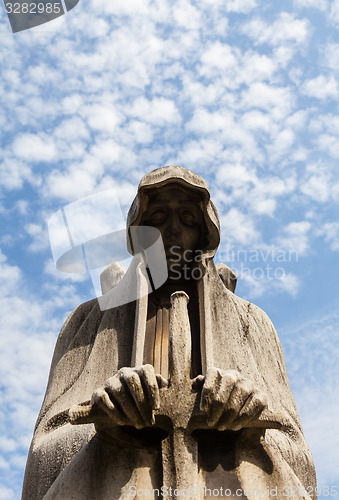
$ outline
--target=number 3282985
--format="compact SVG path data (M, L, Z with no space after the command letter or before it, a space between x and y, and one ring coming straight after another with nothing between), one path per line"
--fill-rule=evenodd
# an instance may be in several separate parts
M13 3L7 2L5 5L7 14L44 14L42 13L50 14L52 13L57 14L62 13L62 8L61 3L41 3L43 2L37 3Z

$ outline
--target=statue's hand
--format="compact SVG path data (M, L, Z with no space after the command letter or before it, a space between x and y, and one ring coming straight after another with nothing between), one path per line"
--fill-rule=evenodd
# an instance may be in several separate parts
M267 397L260 391L259 391L251 381L241 376L239 372L235 370L224 370L212 368L207 371L205 378L201 380L203 384L202 388L200 408L206 413L207 424L220 430L231 430L236 431L246 427L251 421L257 418L267 406Z
M106 380L105 384L94 392L92 396L92 404L96 405L104 411L112 422L113 425L126 425L133 426L139 429L147 426L151 426L154 422L154 410L159 408L160 404L159 388L166 386L168 383L163 377L155 374L153 365L146 364L138 368L122 368L112 377Z

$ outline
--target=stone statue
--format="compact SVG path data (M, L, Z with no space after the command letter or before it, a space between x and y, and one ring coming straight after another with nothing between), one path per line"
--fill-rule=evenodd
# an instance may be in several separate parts
M101 500L143 497L154 498L200 498L231 496L250 499L315 498L315 472L312 458L304 438L298 414L289 385L282 350L275 330L264 311L234 294L236 276L226 265L215 266L213 260L220 238L219 220L205 181L192 171L177 166L160 168L144 175L128 216L128 226L152 226L160 230L166 254L168 279L160 288L134 301L102 311L96 299L81 305L68 317L60 333L54 353L46 394L38 419L27 463L22 500ZM102 275L103 290L106 294L124 278L120 267L113 264ZM146 275L135 265L139 286Z

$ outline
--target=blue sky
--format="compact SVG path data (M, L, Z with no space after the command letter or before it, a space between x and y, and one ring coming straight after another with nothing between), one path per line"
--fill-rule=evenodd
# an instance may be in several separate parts
M221 219L222 243L216 258L238 271L237 294L254 302L266 311L275 325L283 345L290 381L316 466L319 487L338 485L339 439L337 383L339 372L338 312L339 190L338 168L339 150L339 0L287 0L280 2L253 0L116 0L83 0L68 14L42 26L12 35L4 8L0 8L1 107L0 192L0 283L1 320L0 499L19 499L28 448L45 389L54 344L64 319L76 305L94 296L91 280L84 275L65 275L55 270L48 241L47 220L54 212L73 201L108 188L115 188L125 215L139 181L143 173L163 165L178 164L196 171L207 180Z

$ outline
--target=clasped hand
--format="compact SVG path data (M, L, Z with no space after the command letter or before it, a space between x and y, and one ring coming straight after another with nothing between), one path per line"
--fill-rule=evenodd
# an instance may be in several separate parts
M267 398L251 381L241 376L237 370L224 370L212 368L207 371L206 376L199 375L193 382L193 387L197 390L201 390L200 408L206 415L207 426L222 430L239 430L246 427L253 420L257 418L267 406ZM105 412L112 424L133 426L139 429L153 425L155 421L154 411L160 408L160 388L168 386L168 381L161 376L155 373L152 365L147 364L137 368L122 368L112 377L107 380L104 385L93 393L91 404L95 404Z
M168 386L168 381L154 372L154 366L147 364L137 368L122 368L113 376L106 380L105 384L94 392L91 403L96 405L104 411L113 423L123 426L127 425L136 427L138 429L153 425L155 421L154 414L154 410L159 409L160 405L160 399L159 388Z
M200 409L205 412L207 425L215 428L221 431L226 430L236 431L241 429L247 427L250 422L258 418L261 413L267 406L267 396L257 388L249 379L243 378L237 370L223 370L215 368L211 368L207 372L205 377L200 375L195 379L194 384L196 387L202 385Z

